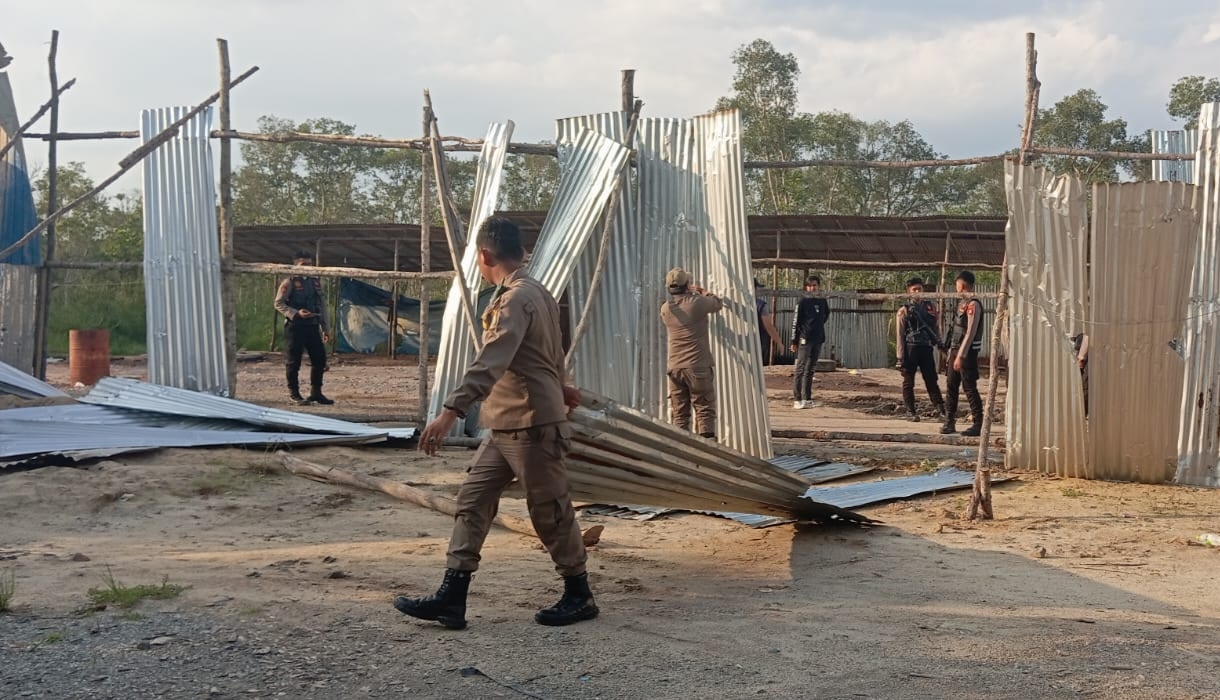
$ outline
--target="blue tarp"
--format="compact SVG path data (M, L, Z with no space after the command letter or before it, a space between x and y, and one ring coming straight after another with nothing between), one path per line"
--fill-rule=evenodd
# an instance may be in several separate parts
M334 324L337 331L337 351L344 353L373 353L384 349L388 341L392 294L386 290L357 280L344 278L339 283L338 318ZM419 354L419 300L399 295L398 300L398 353L410 355ZM439 351L445 301L434 301L429 304L428 338L430 355L435 356ZM480 294L477 310L480 314L490 300L493 289L489 287Z
M34 203L29 175L22 144L18 144L0 160L0 251L19 240L39 222ZM0 145L5 144L17 132L19 125L10 85L6 74L0 74ZM35 237L32 241L0 260L1 264L37 265L41 263L39 239Z

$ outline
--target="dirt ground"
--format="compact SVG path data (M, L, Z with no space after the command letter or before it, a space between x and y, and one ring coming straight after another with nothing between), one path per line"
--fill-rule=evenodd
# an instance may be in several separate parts
M689 515L646 522L582 516L582 525L604 524L602 542L590 550L590 578L603 615L594 621L556 630L535 625L532 612L558 598L561 585L539 544L515 533L493 530L471 590L468 630L453 632L401 617L389 604L394 595L430 593L442 574L450 518L376 494L322 484L281 473L269 454L234 449L172 450L109 460L86 469L48 468L0 475L0 576L15 575L14 611L0 618L0 698L691 698L1218 698L1220 690L1220 549L1190 544L1200 533L1220 533L1220 495L1216 491L1055 479L1028 473L994 490L995 521L964 522L967 493L957 492L861 509L886 524L867 530L783 526L757 530L712 517ZM898 401L898 375L891 370L823 373L815 385L816 409L792 411L784 367L768 369L773 422L778 426L884 432L936 432L935 420L908 425L892 408ZM327 377L327 392L339 403L318 413L372 420L402 419L416 414L414 362L339 359ZM297 450L304 459L413 483L441 494L453 495L470 451L448 450L435 460L401 449L326 447ZM776 450L874 464L888 477L969 458L959 446L782 442ZM88 592L109 575L123 585L171 583L187 587L177 598L89 612ZM241 364L240 398L285 407L279 359ZM115 362L117 375L141 377L139 362ZM507 497L502 511L525 517L523 501ZM56 365L51 379L66 383L67 367Z

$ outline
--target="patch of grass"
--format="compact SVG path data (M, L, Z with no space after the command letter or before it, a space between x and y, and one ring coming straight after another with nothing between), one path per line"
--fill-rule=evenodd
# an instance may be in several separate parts
M6 575L0 575L0 613L10 612L11 608L11 603L14 596L16 587L15 582L15 571L9 570Z
M38 644L41 646L56 644L64 640L64 634L60 631L56 631L47 634Z
M1070 498L1078 498L1087 495L1086 492L1081 489L1073 487L1065 487L1061 492L1063 496Z
M135 611L129 611L120 616L120 620L121 619L125 621L130 621L134 622L144 620L145 616Z
M931 459L924 459L919 465L919 470L923 472L935 472L938 466L937 462Z
M111 569L107 566L107 573L103 579L104 587L89 589L88 596L94 608L98 609L113 605L125 609L129 609L146 599L162 600L175 598L185 590L185 586L168 583L168 576L164 576L160 585L146 585L124 586L116 580Z

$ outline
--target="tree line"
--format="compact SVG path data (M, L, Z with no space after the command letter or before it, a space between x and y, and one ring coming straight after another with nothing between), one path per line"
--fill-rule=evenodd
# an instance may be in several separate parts
M422 160L419 151L338 146L334 144L243 142L240 147L242 165L234 172L234 216L237 224L405 223L418 221ZM718 109L738 108L743 118L743 149L746 160L788 161L814 159L883 160L935 160L947 158L908 121L866 120L836 109L812 113L799 110L799 59L760 38L734 51L731 92L709 105ZM902 169L819 168L746 171L747 207L751 214L833 214L879 216L956 215L1006 215L1001 162L969 167ZM62 271L56 272L51 321L51 348L58 353L66 349L68 328L111 327L116 352L138 352L144 344L143 287L138 275L130 272ZM142 256L142 201L138 192L99 195L57 223L57 258L64 260L140 260ZM1096 91L1084 87L1039 111L1035 140L1038 145L1113 151L1148 152L1147 131L1131 131L1126 120L1113 114ZM548 208L558 183L559 167L554 157L509 155L501 193L501 210L542 210ZM1043 157L1037 162L1059 174L1071 173L1088 183L1147 177L1148 162ZM1220 100L1220 78L1186 75L1169 88L1166 114L1192 128L1202 103ZM269 290L256 280L242 280L240 320L242 345L253 347L267 344ZM257 121L261 133L307 132L358 135L356 125L321 116L300 122L267 114ZM475 160L451 157L448 169L458 207L468 209L474 186ZM60 201L69 201L94 186L80 162L60 166L58 180ZM840 274L843 282L865 287L888 283L893 275ZM46 211L46 172L35 177L34 187L39 211Z

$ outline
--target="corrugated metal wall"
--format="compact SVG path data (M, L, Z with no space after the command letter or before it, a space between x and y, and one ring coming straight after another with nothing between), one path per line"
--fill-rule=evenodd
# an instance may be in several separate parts
M178 134L144 159L145 286L147 303L147 343L149 379L152 383L227 396L228 391L222 316L220 263L214 174L209 141L211 111L207 109L182 127ZM141 135L144 143L187 113L186 107L141 111Z
M0 264L0 334L0 361L34 375L35 343L35 331L37 308L37 267L29 265L18 265Z
M472 200L472 210L460 265L468 287L465 291L472 309L479 309L478 295L483 283L477 264L476 232L483 222L493 214L497 207L507 149L514 127L513 121L504 124L490 123L480 153L477 165L475 187ZM463 290L460 280L455 276L452 282L442 318L442 329L434 381L430 398L428 420L432 420L441 412L445 398L457 386L474 356L474 343L467 328L472 322L481 334L481 323L479 319L468 319L462 298ZM467 432L466 421L460 420L455 425L452 435L461 435ZM476 414L469 417L477 423Z
M1005 180L1010 217L1006 243L1011 285L1011 356L1007 405L1007 465L1016 468L1032 468L1065 476L1089 477L1086 459L1083 392L1071 337L1085 330L1087 229L1087 203L1082 183L1069 176L1055 177L1047 170L1005 162Z
M576 385L629 405L633 404L637 361L634 341L637 334L640 260L639 229L636 218L635 197L628 172L620 176L629 179L620 194L602 280L592 306L586 328L573 353L573 372ZM572 150L581 132L587 129L623 144L625 140L630 116L626 111L557 120L557 143L561 170L568 166ZM604 223L599 221L588 244L580 255L568 288L571 329L576 328L586 302L599 251Z
M1200 224L1182 340L1185 369L1183 392L1180 407L1180 428L1176 479L1181 484L1220 487L1220 337L1220 266L1217 262L1220 258L1220 103L1209 103L1202 106L1199 122L1200 141L1195 163L1196 182L1195 205Z
M660 305L665 302L664 273L676 265L689 270L697 281L724 299L726 309L713 316L711 335L717 370L717 440L731 448L767 459L772 455L754 300L753 280L746 224L739 113L732 111L690 119L649 118L640 120L638 163L641 238L639 350L637 408L654 417L668 416L666 366L667 336L659 317Z
M1181 331L1198 234L1197 223L1191 203L1195 187L1184 183L1149 182L1094 185L1089 288L1089 441L1091 474L1096 478L1161 484L1172 476L1176 463L1180 405L1184 367L1181 359L1167 344Z
M1180 154L1195 153L1198 149L1198 130L1150 130L1151 153ZM1190 161L1157 161L1152 162L1152 180L1159 181L1194 183L1194 163Z

